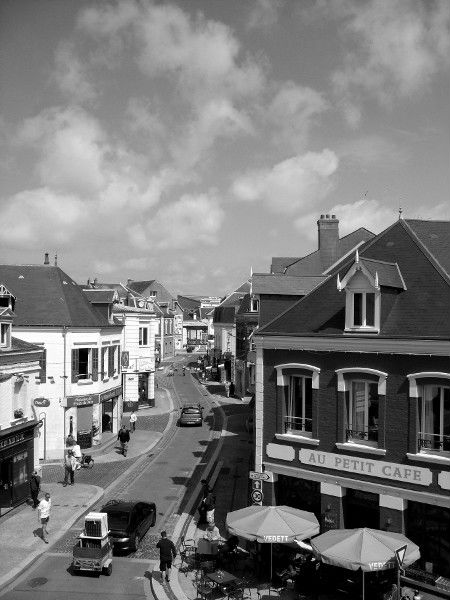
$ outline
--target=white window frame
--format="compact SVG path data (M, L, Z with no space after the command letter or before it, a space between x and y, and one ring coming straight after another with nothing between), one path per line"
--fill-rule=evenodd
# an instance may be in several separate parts
M0 332L1 330L0 339L0 346L4 348L8 348L10 346L11 340L11 324L9 323L1 323L0 326Z
M353 423L353 416L355 400L353 395L354 383L364 383L364 417L363 430L361 433L367 434L367 439L364 437L362 438L358 436L347 436L348 443L356 443L374 447L378 447L378 435L376 440L369 440L369 386L373 385L377 387L378 399L379 403L378 383L374 381L362 378L350 378L348 384L349 391L348 398L348 403L346 407L347 415L347 420L348 430L350 431L354 430Z
M147 327L139 327L139 346L142 347L148 347L149 343L149 328Z
M252 297L250 303L250 312L259 312L259 299L254 297Z
M421 406L418 402L417 427L418 452L424 454L437 454L450 457L450 450L446 450L432 447L429 448L421 443L422 440L425 440L425 436L439 437L439 442L443 444L444 440L444 417L445 413L444 406L444 390L449 390L450 394L450 385L423 383L418 386L418 396L419 400L422 399ZM438 388L440 397L439 402L439 433L431 433L424 430L425 426L425 398L425 389L432 387Z
M308 431L306 427L306 380L311 380L311 416L312 414L312 376L295 374L289 376L288 394L286 412L283 425L283 433L290 435L299 435L303 437L312 437L312 415L311 418L311 431ZM301 380L302 399L299 414L293 414L294 404L293 393L295 388L294 381L297 379ZM296 426L292 427L292 422L297 419L300 419L299 427ZM289 423L291 423L291 427L288 427ZM295 400L296 407L297 409L297 403Z
M78 382L83 381L91 381L92 379L92 348L86 347L79 347L81 348L77 348L78 352ZM88 353L87 370L86 377L81 377L80 374L80 351L87 351Z
M373 289L350 289L346 288L346 317L345 332L357 332L361 331L378 333L380 329L380 301L381 295L379 291ZM374 294L374 321L373 325L367 325L367 294ZM361 319L361 324L355 324L355 294L362 294Z

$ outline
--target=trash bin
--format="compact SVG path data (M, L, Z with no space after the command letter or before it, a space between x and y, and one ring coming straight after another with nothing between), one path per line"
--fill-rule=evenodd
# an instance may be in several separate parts
M77 432L77 437L78 445L79 443L81 449L84 449L91 448L92 444L92 431L90 430L81 430Z

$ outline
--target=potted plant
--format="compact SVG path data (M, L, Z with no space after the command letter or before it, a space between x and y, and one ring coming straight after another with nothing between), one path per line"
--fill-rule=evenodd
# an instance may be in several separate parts
M17 419L22 418L24 416L24 412L22 408L19 408L14 410L14 418Z

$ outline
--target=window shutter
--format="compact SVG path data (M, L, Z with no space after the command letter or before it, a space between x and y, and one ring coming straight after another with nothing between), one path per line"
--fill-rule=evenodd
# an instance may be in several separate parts
M46 381L46 350L47 349L43 348L43 353L41 359L39 360L40 366L40 373L39 378L41 383L45 383Z
M105 367L104 362L105 354L105 350L102 346L101 351L100 358L101 362L100 367L100 378L103 379L104 379L105 375Z
M120 374L121 370L121 353L120 346L117 346L117 373Z
M112 377L114 373L114 346L110 346L108 350L108 377Z
M77 383L78 381L79 369L79 354L78 349L73 349L72 352L72 383Z
M92 380L94 381L98 381L98 348L93 348L92 351Z

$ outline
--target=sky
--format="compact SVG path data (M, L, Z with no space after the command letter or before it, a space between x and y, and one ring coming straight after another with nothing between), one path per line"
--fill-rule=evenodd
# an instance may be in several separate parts
M0 9L0 263L41 264L45 251L58 256L58 265L79 283L95 277L104 282L157 279L175 294L222 295L233 290L253 272L269 272L271 256L303 256L317 248L317 220L321 214L336 214L341 236L363 226L377 234L395 221L401 207L404 218L450 219L450 1L444 0L133 0L1 0Z

